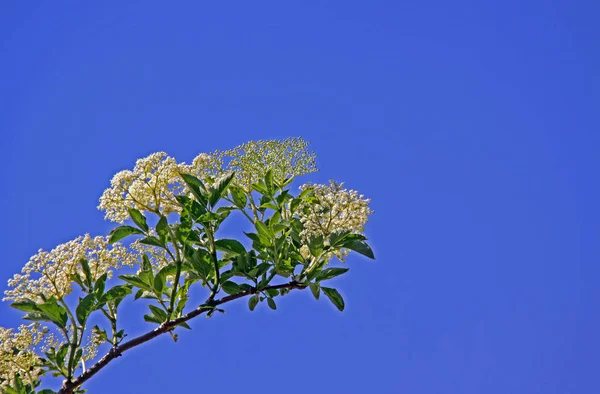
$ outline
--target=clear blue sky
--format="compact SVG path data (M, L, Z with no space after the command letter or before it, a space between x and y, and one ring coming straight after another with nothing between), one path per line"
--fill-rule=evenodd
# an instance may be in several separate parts
M228 315L196 320L176 345L167 337L130 351L87 384L90 393L241 392L331 393L590 394L600 393L599 239L600 225L598 174L600 78L598 7L595 2L543 1L283 2L3 1L0 7L0 99L2 243L0 278L3 284L39 247L49 248L87 232L104 235L111 228L95 205L114 172L131 166L136 158L161 149L188 162L199 152L228 148L248 140L303 136L317 153L320 170L312 179L323 183L333 177L371 197L375 212L366 229L378 258L374 263L358 256L349 259L350 274L335 281L349 305L344 313L301 292L281 300L276 314L264 307L251 314L242 301L228 308ZM0 306L0 325L15 326L20 315L5 303ZM127 306L132 332L140 332L147 326L134 306Z

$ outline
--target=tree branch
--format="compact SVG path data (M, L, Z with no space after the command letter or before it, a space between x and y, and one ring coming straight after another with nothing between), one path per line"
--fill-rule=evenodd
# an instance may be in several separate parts
M211 310L217 306L243 297L248 295L255 294L261 291L272 289L304 289L306 286L295 281L278 285L268 286L260 290L255 287L232 295L229 295L217 300L211 301L209 305L202 305L187 314L176 319L165 322L153 330L114 347L105 355L101 359L75 379L70 381L65 381L57 394L72 394L74 390L80 386L116 358L122 355L122 353L163 334L168 332L180 324Z

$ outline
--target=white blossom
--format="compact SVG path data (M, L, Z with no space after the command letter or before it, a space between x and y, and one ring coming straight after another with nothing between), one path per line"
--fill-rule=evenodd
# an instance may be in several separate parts
M369 216L373 212L369 207L370 199L366 199L355 190L348 190L343 188L344 184L332 180L329 185L312 184L308 183L300 187L301 190L311 189L311 193L300 205L298 209L300 221L303 225L303 230L300 235L307 241L310 237L322 235L327 244L328 238L333 232L344 230L354 233L362 233ZM326 260L336 255L342 262L349 251L342 249L328 254Z
M124 170L115 174L111 181L111 187L105 190L100 199L99 209L105 211L105 219L112 221L122 223L129 217L127 209L132 208L153 212L159 212L166 216L172 212L179 212L180 208L174 196L184 188L179 173L182 171L186 172L184 164L178 164L174 158L170 157L164 152L158 152L137 160L133 170Z
M105 273L110 277L113 270L125 266L132 266L138 260L138 255L130 252L122 245L117 243L112 245L108 245L108 238L102 236L92 237L87 234L68 242L59 245L49 252L40 249L38 253L31 257L22 270L20 274L16 274L8 282L9 289L5 291L5 300L31 299L37 301L42 301L42 295L48 298L53 296L60 300L72 291L72 285L71 274L78 272L82 274L80 259L87 259L94 281Z
M33 324L19 326L17 330L0 327L0 391L4 392L4 390L12 381L15 375L19 375L25 384L33 384L41 375L43 371L40 365L41 360L36 353L36 348L44 339L45 334L47 330L41 327L40 323L31 323Z

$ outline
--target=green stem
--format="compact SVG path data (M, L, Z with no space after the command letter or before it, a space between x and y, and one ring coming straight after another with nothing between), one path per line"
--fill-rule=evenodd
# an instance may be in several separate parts
M69 359L67 371L68 373L67 379L70 380L72 379L74 370L73 364L73 360L75 352L77 348L80 344L80 338L78 338L78 330L75 319L72 313L67 305L62 298L58 300L66 310L70 320L71 320L71 326L73 330L73 337L72 342L67 334L67 339L70 345ZM82 335L85 328L86 327L82 327Z

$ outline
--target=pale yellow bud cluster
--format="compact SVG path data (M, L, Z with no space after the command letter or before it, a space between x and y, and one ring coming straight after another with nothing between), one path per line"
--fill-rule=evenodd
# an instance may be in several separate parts
M33 324L19 326L17 330L0 327L0 392L4 392L5 388L12 383L14 376L18 374L25 384L33 384L38 379L42 372L40 365L40 360L36 353L36 347L43 341L46 330L41 327L39 323L31 323Z
M225 158L230 158L227 167L229 171L235 171L239 184L247 191L251 191L251 185L264 177L267 171L271 170L275 181L281 183L285 178L308 174L316 171L315 154L307 149L308 145L301 137L278 140L252 141L222 153Z
M312 189L310 196L298 207L299 217L304 229L300 235L307 240L312 236L322 235L326 243L330 234L336 231L346 230L355 233L362 233L369 216L373 212L369 207L370 199L366 199L355 190L348 190L343 188L344 184L331 181L329 185L311 184L306 184L300 187L301 190ZM335 256L342 260L346 257L349 251L342 249L329 254L329 258Z
M80 259L87 259L94 281L105 273L110 276L113 270L125 266L132 266L137 262L139 255L131 252L121 244L108 245L108 237L99 236L93 237L87 234L68 242L59 245L49 252L40 249L38 253L31 257L29 261L23 268L20 274L16 274L8 282L9 289L5 291L5 300L30 299L36 301L42 301L42 295L48 298L53 297L61 299L71 292L72 288L71 275L77 273L83 274L80 264Z

